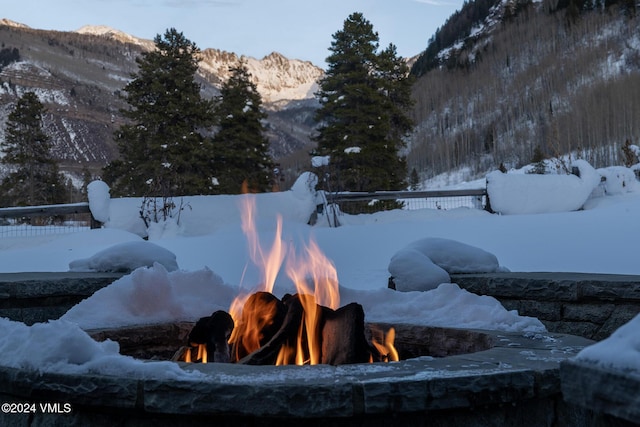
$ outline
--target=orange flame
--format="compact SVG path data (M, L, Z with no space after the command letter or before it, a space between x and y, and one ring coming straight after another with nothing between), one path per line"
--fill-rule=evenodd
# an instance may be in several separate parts
M242 208L241 213L242 229L248 241L249 251L249 255L254 264L262 270L263 281L261 290L268 292L272 292L276 278L284 260L286 252L286 246L281 237L282 233L282 218L279 214L277 218L276 232L271 247L268 251L263 251L255 226L255 195L245 193L242 199ZM246 192L246 181L243 185L243 191Z
M372 343L379 353L383 362L397 361L399 360L399 356L394 344L395 342L395 330L392 326L386 334L379 330L372 330L373 334Z
M321 312L320 305L335 309L339 307L339 294L337 273L334 265L321 251L315 241L311 240L306 248L306 256L298 261L294 252L290 252L286 267L287 273L296 286L304 312L303 321L297 341L296 364L319 364L321 360L321 340L320 322ZM308 361L304 356L308 352Z
M276 278L280 270L286 254L286 246L282 238L282 218L278 215L275 235L271 247L267 250L263 250L255 225L255 195L247 194L247 183L243 182L243 195L241 203L241 221L242 229L247 239L250 260L261 270L262 282L257 291L272 292ZM248 322L249 314L243 315L243 309L251 294L247 293L242 293L233 300L229 309L229 313L236 325L228 342L236 345L236 358L242 357L243 351L238 352L237 346L241 342L247 351L253 351L259 348L261 337L258 329L261 325ZM260 315L258 311L262 309L256 306L252 308L253 314L263 319L270 316L269 307L262 307L268 311Z
M282 217L278 216L274 239L269 250L262 250L255 224L255 196L246 194L246 185L242 185L245 193L242 202L242 228L247 238L250 259L262 272L263 281L258 291L272 293L276 278L287 256L286 273L295 285L300 303L303 309L303 317L295 344L291 342L282 346L276 360L277 365L293 363L300 365L321 363L321 347L322 333L321 328L322 306L337 310L340 304L339 283L335 266L322 252L316 242L312 239L304 249L304 256L297 256L293 247L288 247L282 239ZM235 298L228 310L234 321L235 327L229 340L235 350L232 356L236 361L258 349L263 345L264 331L273 323L278 309L269 298L247 293ZM393 327L379 342L373 342L381 356L387 360L398 360L398 355L394 345L395 331Z

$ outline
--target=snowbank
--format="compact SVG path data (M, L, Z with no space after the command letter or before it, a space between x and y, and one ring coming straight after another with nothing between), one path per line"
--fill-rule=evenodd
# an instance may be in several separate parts
M494 297L477 295L460 288L457 284L443 283L436 288L425 292L399 292L388 289L384 289L368 291L358 291L341 288L341 299L344 303L357 302L363 305L367 321L374 322L397 323L409 323L428 326L492 330L508 332L545 332L546 328L538 319L519 315L516 310L507 311Z
M241 212L248 198L255 203L255 208L259 215L259 221L275 226L275 218L280 215L284 221L307 223L315 209L315 189L310 187L309 182L314 182L310 174L303 174L289 191L268 193L237 195L203 196L174 197L173 201L179 211L168 224L154 225L153 233L149 233L140 215L143 198L127 198L111 199L109 206L109 221L105 223L105 227L125 230L143 237L149 236L152 240L165 237L206 235L241 222ZM215 203L210 202L215 198Z
M500 267L496 256L479 248L449 239L437 238L426 238L414 242L397 252L391 259L388 270L398 291L421 291L433 289L442 283L450 283L449 274L466 273L488 273L507 270Z
M611 167L598 169L598 173L605 178L604 187L605 193L608 195L613 195L622 194L635 191L640 187L633 170L629 168L618 166L620 167Z
M619 369L625 371L634 371L635 375L640 375L640 314L617 330L609 337L597 343L582 350L576 357L577 360L586 361L607 368Z
M573 211L581 209L593 191L600 184L600 175L586 161L578 160L572 163L580 170L580 177L573 175L548 175L513 173L492 172L487 175L487 190L493 211L502 214L535 214Z
M184 371L174 362L145 362L119 354L119 344L112 341L96 342L84 331L72 323L61 320L52 321L27 326L23 323L11 321L5 318L0 318L0 328L3 332L0 338L0 364L4 366L41 372L49 372L65 374L85 374L96 373L107 375L127 376L132 378L147 379L198 380L204 377L201 373Z
M192 272L177 271L169 272L157 263L152 268L141 268L97 292L68 311L61 319L75 324L85 329L196 320L218 310L228 311L233 300L243 290L225 284L220 277L208 269ZM446 284L427 292L398 292L388 289L367 291L340 287L341 306L353 302L362 303L367 321L412 323L426 325L508 331L527 331L542 332L546 330L539 320L518 315L516 311L507 311L495 298L476 295L461 289L456 284ZM273 291L279 298L292 289Z
M207 269L193 272L177 271L169 273L161 264L155 264L149 268L140 268L109 285L70 309L61 319L77 324L84 329L88 329L129 325L159 323L173 321L194 321L201 317L208 316L215 310L228 310L232 300L237 294L237 290L225 284L219 276Z
M133 241L120 243L105 249L88 258L77 260L70 262L69 267L70 271L124 272L130 272L140 267L151 266L155 263L161 264L169 271L177 270L178 266L175 254L164 248L146 241Z

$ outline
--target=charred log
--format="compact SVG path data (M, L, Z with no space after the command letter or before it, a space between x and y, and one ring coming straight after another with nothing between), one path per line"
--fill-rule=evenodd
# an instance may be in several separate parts
M255 351L239 360L238 363L252 365L271 365L275 364L282 347L295 345L295 341L302 321L303 313L303 308L298 295L286 295L283 299L282 303L285 308L286 312L285 316L278 331L274 334L268 342Z
M229 314L223 311L216 311L210 316L204 317L199 319L194 326L189 335L188 340L191 345L205 344L209 361L220 363L230 363L231 357L228 341L234 328L234 324L233 320Z
M284 303L272 294L267 292L256 292L248 298L243 307L241 318L231 339L232 349L232 357L234 361L238 361L262 347L271 340L280 330L287 314L287 309Z
M325 310L322 331L322 363L334 365L356 363L365 363L369 361L371 353L370 347L365 337L364 311L361 305L356 303L351 303L336 310Z

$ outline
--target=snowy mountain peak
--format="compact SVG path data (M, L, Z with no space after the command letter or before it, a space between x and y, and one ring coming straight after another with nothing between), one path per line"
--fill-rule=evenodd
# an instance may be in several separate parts
M139 38L124 32L105 25L85 25L74 32L81 34L100 36L112 39L125 43L130 43L142 46L150 50L154 46L152 41Z
M216 49L204 49L200 64L201 69L218 77L222 81L226 81L230 75L229 67L237 65L243 60L265 103L271 103L284 100L299 100L312 98L316 88L316 82L323 74L323 70L310 62L287 58L279 53L273 52L259 60L252 57L239 56L234 53L227 52Z
M286 58L281 54L274 51L260 60L251 57L239 56L234 53L210 48L201 50L200 71L214 76L222 83L230 77L229 67L234 66L244 61L263 99L266 104L286 100L299 100L312 98L316 88L316 81L323 75L323 70L310 62ZM86 25L75 31L78 33L106 37L125 43L131 43L141 46L146 50L151 50L155 47L153 41L139 38L108 26L100 25Z
M0 19L0 25L13 27L24 28L30 28L30 27L24 24L20 23L4 18Z

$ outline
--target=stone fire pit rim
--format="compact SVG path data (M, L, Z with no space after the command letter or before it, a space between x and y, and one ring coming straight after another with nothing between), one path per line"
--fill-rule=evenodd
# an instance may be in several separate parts
M439 358L423 357L387 364L362 364L335 366L322 365L298 367L250 366L231 364L189 364L177 362L186 371L195 370L207 374L207 379L195 381L144 379L116 376L82 374L76 375L30 371L0 366L0 394L17 399L68 402L77 407L98 407L102 410L132 410L153 413L178 414L238 414L246 416L347 417L357 414L382 414L390 411L409 412L470 407L479 405L511 403L518 400L555 394L560 392L559 365L593 342L580 337L558 334L532 334L480 331L494 335L495 345L491 349L474 353Z

